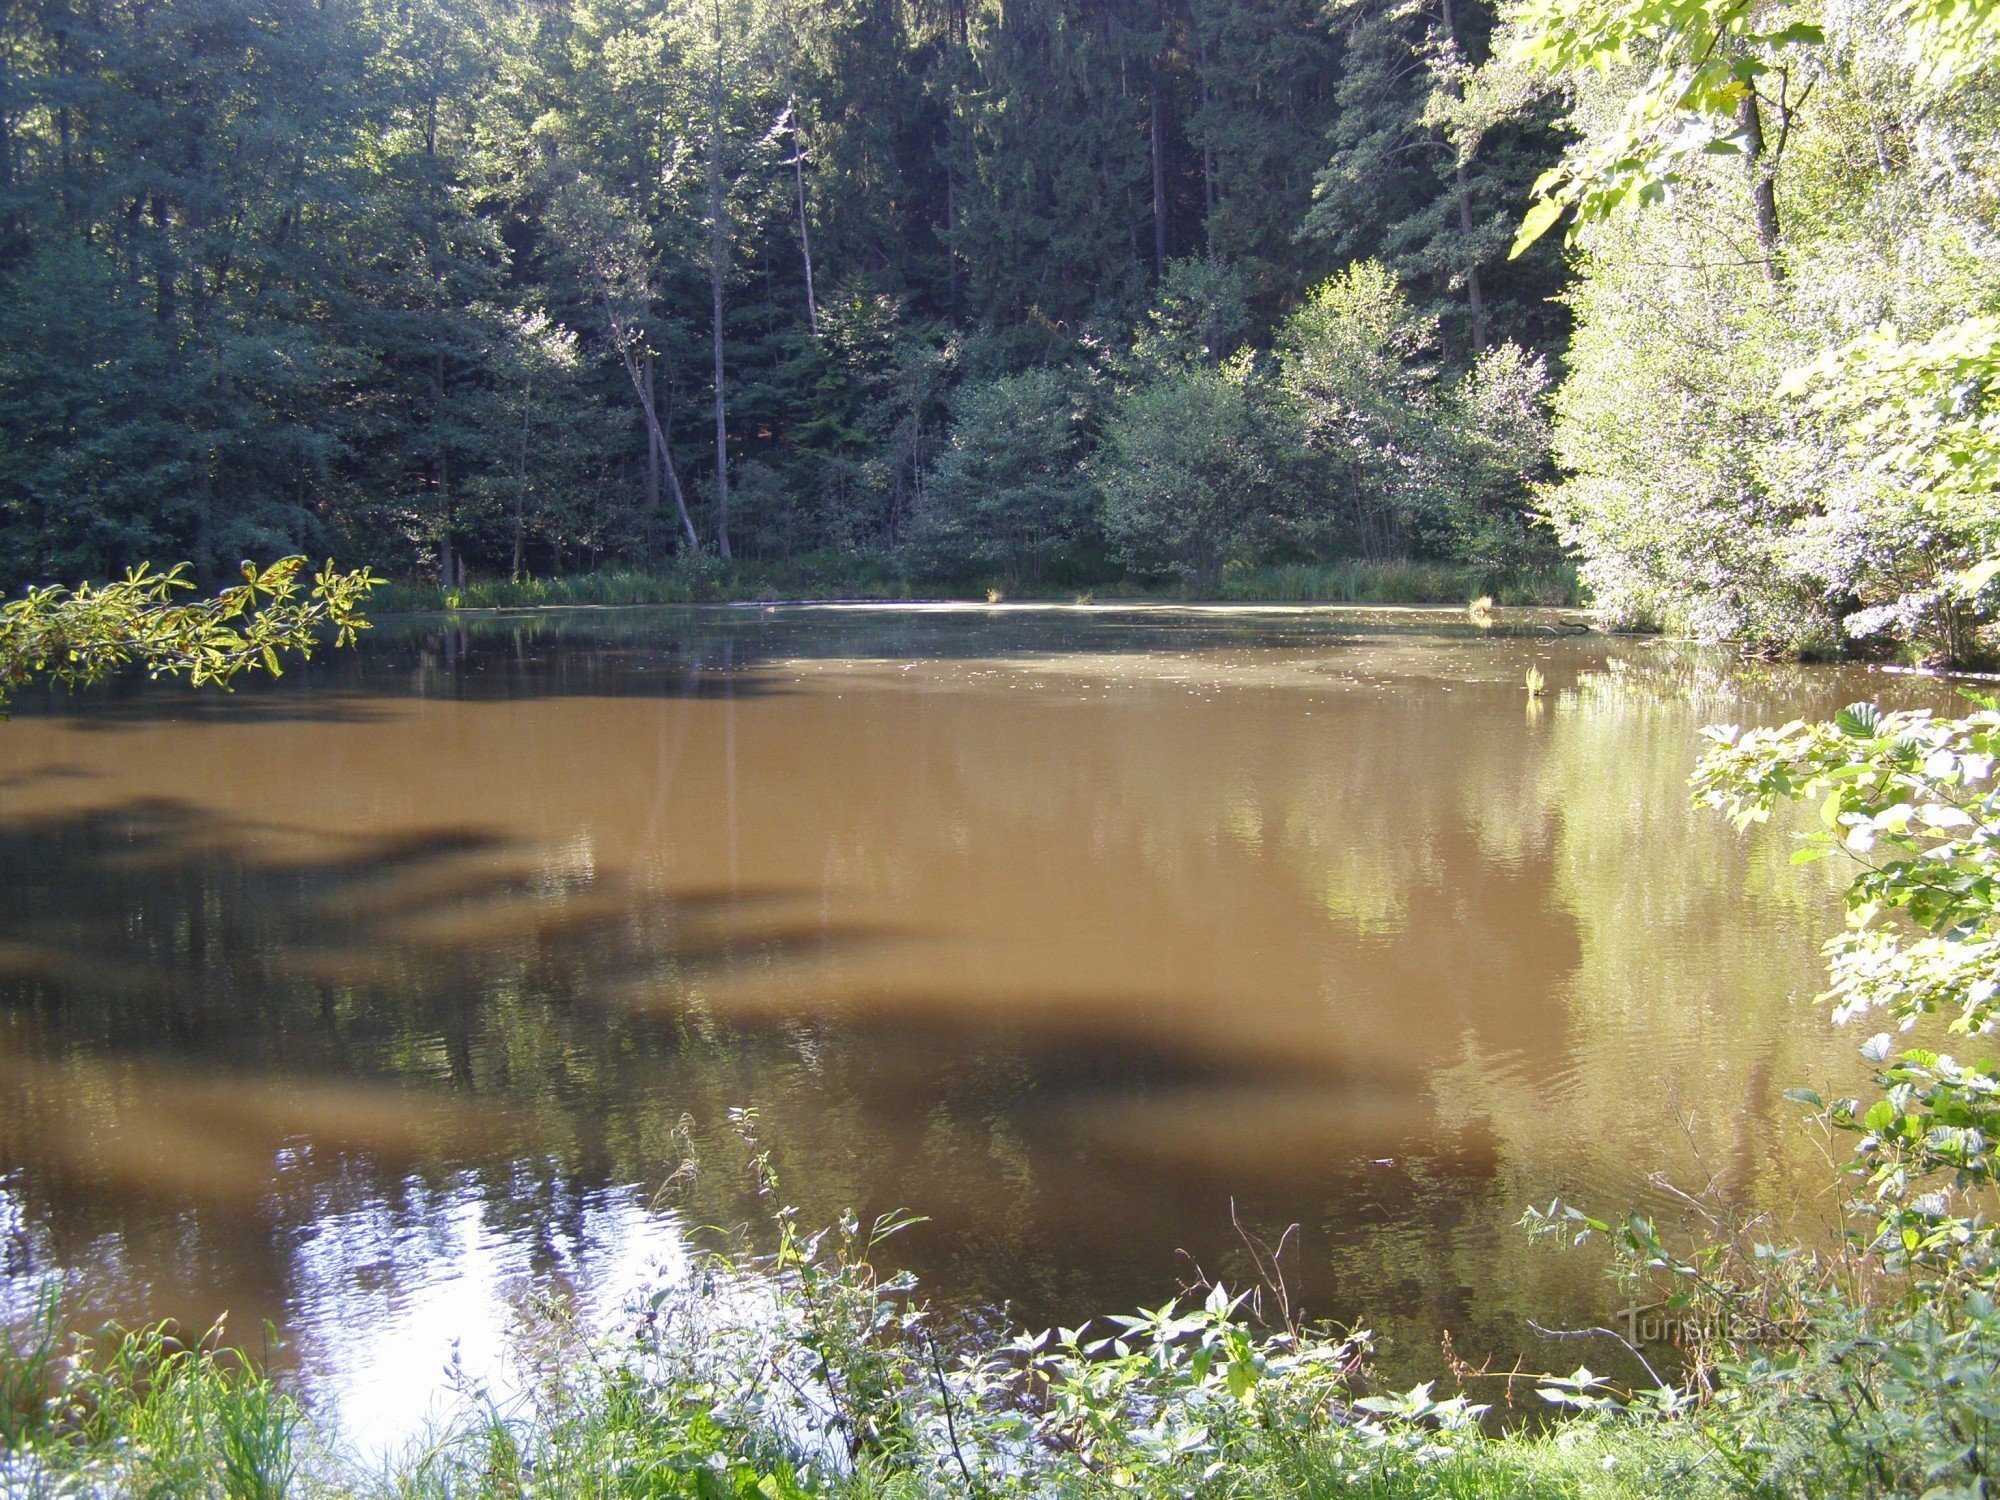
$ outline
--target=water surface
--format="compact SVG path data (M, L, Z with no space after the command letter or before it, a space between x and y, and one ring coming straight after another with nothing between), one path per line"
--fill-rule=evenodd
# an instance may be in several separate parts
M1810 1203L1832 1179L1781 1090L1851 1075L1854 1043L1809 1003L1837 908L1831 868L1792 871L1781 836L1741 839L1685 796L1700 725L1824 714L1861 696L1945 706L1944 688L1855 670L1751 668L1674 643L1574 634L1539 616L1505 617L1498 632L1421 611L718 608L523 613L385 623L360 650L224 697L145 686L28 702L0 730L0 1259L13 1315L52 1272L88 1295L98 1316L230 1317L238 1339L276 1328L279 1360L356 1431L405 1431L453 1359L483 1370L549 1294L610 1320L629 1292L684 1265L699 1229L755 1215L729 1110L752 1107L788 1198L810 1223L905 1206L930 1217L891 1248L943 1302L1051 1322L1157 1300L1199 1271L1240 1278L1247 1266L1236 1224L1272 1240L1297 1223L1287 1280L1309 1312L1369 1323L1394 1374L1432 1370L1445 1331L1462 1353L1575 1362L1528 1326L1603 1323L1617 1301L1592 1262L1529 1246L1514 1221L1557 1193L1606 1209L1657 1202L1656 1170L1752 1211ZM1539 703L1521 687L1530 663L1549 680Z

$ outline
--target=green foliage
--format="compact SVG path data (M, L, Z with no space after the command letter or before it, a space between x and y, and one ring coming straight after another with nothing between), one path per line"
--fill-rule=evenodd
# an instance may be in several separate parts
M1245 282L1238 269L1217 260L1187 258L1170 263L1146 313L1136 323L1130 351L1117 361L1129 380L1172 375L1200 365L1217 365L1241 348L1251 327Z
M963 385L954 398L949 441L924 485L915 522L914 547L921 559L947 577L981 572L1032 584L1043 578L1052 564L1089 542L1095 529L1095 498L1085 461L1092 435L1092 393L1082 378L1067 369L1044 368Z
M1511 10L1514 61L1551 73L1570 74L1640 60L1646 72L1626 94L1615 125L1585 135L1534 186L1537 200L1524 219L1512 249L1518 255L1570 211L1584 223L1604 220L1629 200L1641 204L1662 202L1704 156L1757 156L1760 150L1744 132L1741 108L1763 86L1789 84L1788 69L1806 48L1826 41L1820 27L1790 15L1790 7L1641 0L1613 5L1587 4L1574 0L1519 0Z
M1376 257L1396 271L1425 315L1436 320L1453 354L1467 359L1504 337L1544 348L1564 332L1561 306L1549 300L1566 279L1560 256L1549 250L1512 263L1504 255L1528 187L1556 155L1556 100L1528 74L1510 65L1487 65L1495 8L1472 0L1345 0L1330 10L1343 42L1329 158L1319 172L1302 235L1333 250L1337 262Z
M0 501L0 585L117 573L152 555L189 557L195 579L226 578L236 557L328 550L443 585L613 567L653 572L718 546L725 492L737 548L763 564L828 555L1027 576L1104 567L1093 481L1097 413L1034 457L992 447L998 412L1027 392L1001 383L1047 368L1131 385L1263 344L1306 286L1360 252L1389 255L1451 325L1455 364L1492 340L1456 337L1473 277L1498 277L1496 225L1547 142L1468 78L1493 18L1486 0L1469 0L1435 46L1407 17L1388 24L1415 70L1381 69L1306 0L1183 0L1141 11L1062 0L888 9L836 0L581 0L559 12L486 0L429 0L410 8L200 0L170 9L116 1L13 5L0 17ZM1425 165L1379 211L1421 229L1301 237L1319 152L1370 67L1363 93L1428 144ZM1548 341L1561 329L1543 310L1561 266L1553 258L1492 295L1492 326ZM1311 488L1281 422L1265 424L1277 506ZM1273 511L1256 530L1302 551L1289 519ZM970 474L1023 493L972 498ZM1020 523L988 545L985 524Z
M1858 525L1892 535L1899 529L1914 543L1890 557L1874 552L1848 578L1856 594L1884 600L1849 617L1846 627L1859 637L1890 629L1907 638L1930 642L1946 660L1965 661L1977 655L1977 619L1993 612L1984 598L2000 564L2000 322L2000 318L1974 317L1950 324L1925 341L1907 342L1888 325L1829 352L1791 377L1787 389L1806 395L1808 410L1835 423L1848 439L1845 461L1856 471L1853 504L1863 510Z
M1542 365L1510 343L1486 350L1462 375L1450 376L1440 366L1436 322L1413 309L1394 273L1377 261L1359 262L1315 289L1278 331L1276 387L1286 412L1299 426L1304 447L1318 458L1313 487L1335 503L1315 507L1301 519L1308 537L1377 558L1424 550L1494 568L1532 566L1543 559L1526 536L1516 497L1545 462L1548 442Z
M1277 494L1268 430L1252 391L1253 372L1247 360L1236 360L1219 367L1199 366L1143 383L1119 399L1107 422L1098 476L1103 489L1103 526L1117 559L1142 573L1171 574L1199 590L1214 588L1227 562L1252 552L1268 537Z
M1577 141L1539 184L1516 251L1572 212L1572 240L1585 253L1570 377L1559 400L1557 455L1574 476L1547 499L1562 536L1582 554L1585 579L1612 615L1793 652L1819 651L1838 636L1890 636L1928 657L1963 663L1980 655L1981 574L1966 574L1993 551L1994 342L1995 116L1985 74L2000 58L1989 6L1915 4L1807 13L1794 6L1521 0L1507 11L1512 63L1557 76L1574 91Z
M166 1324L133 1332L112 1328L62 1344L46 1329L43 1344L26 1357L11 1344L5 1352L4 1379L32 1419L0 1442L0 1462L26 1493L145 1494L275 1500L301 1492L306 1470L304 1409L246 1357L222 1346L221 1324L190 1343Z
M1819 496L1819 473L1801 467L1796 484L1774 482L1773 465L1785 423L1776 393L1786 368L1787 331L1754 267L1706 265L1721 247L1708 218L1664 214L1610 224L1596 237L1590 275L1573 295L1578 321L1567 378L1555 394L1554 450L1565 477L1542 497L1560 538L1575 552L1590 599L1614 624L1659 626L1706 639L1740 638L1767 649L1798 653L1837 634L1836 606L1794 542ZM1703 264L1701 273L1661 272L1662 265Z
M1859 703L1830 723L1745 732L1717 730L1696 778L1697 795L1729 812L1742 825L1763 821L1782 801L1817 800L1823 824L1796 857L1810 860L1840 849L1866 863L1849 888L1850 928L1828 947L1832 982L1826 997L1842 1022L1879 1013L1903 1032L1942 1014L1952 1036L1983 1038L2000 1022L2000 709L1988 706L1959 720L1920 713L1889 714ZM1827 1108L1833 1124L1858 1134L1857 1164L1869 1177L1868 1212L1880 1221L1870 1247L1893 1267L1949 1281L1967 1277L1989 1288L2000 1275L1994 1227L1983 1219L1983 1198L1994 1182L1993 1140L2000 1135L2000 1076L1990 1062L1966 1062L1925 1049L1891 1056L1892 1036L1884 1031L1865 1049L1879 1069L1880 1099L1838 1101Z
M244 562L241 583L198 601L177 602L177 595L194 589L182 565L161 573L142 565L121 579L101 585L39 587L0 607L0 708L11 691L40 678L71 685L88 684L126 666L139 665L151 676L185 676L193 685L226 684L243 671L282 671L281 655L309 656L324 633L343 647L368 626L359 610L378 581L369 572L339 573L330 562L304 585L305 558L292 556L263 567Z
M1551 436L1548 408L1548 376L1545 362L1510 341L1483 350L1460 379L1448 387L1440 404L1439 482L1445 494L1451 528L1447 552L1493 570L1520 571L1549 566L1549 541L1520 509L1520 497L1532 479L1548 468Z

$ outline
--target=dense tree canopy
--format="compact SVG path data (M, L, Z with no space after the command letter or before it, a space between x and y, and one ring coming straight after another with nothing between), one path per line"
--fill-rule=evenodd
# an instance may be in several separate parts
M1952 661L1978 656L1981 619L1990 619L2000 527L2000 95L1992 87L2000 27L1984 0L1753 6L1638 2L1604 9L1563 0L1522 0L1510 13L1509 63L1554 71L1571 89L1578 138L1542 181L1519 240L1525 245L1573 210L1582 276L1570 299L1579 319L1554 435L1568 477L1548 498L1558 530L1581 553L1592 590L1615 614L1796 651L1889 633Z
M1991 428L1997 276L1991 16L1948 1L1596 7L1537 0L966 0L878 5L845 0L323 0L22 0L0 9L0 587L115 575L145 558L182 558L217 578L240 556L310 550L439 580L709 557L866 559L938 583L1085 581L1120 572L1207 588L1232 564L1438 555L1496 570L1546 566L1566 543L1612 617L1796 649L1887 637L1975 655L1995 529ZM1887 425L1869 386L1929 392Z
M1552 150L1545 118L1488 152L1430 113L1493 28L1492 8L1468 10L1448 36L1427 13L1362 22L1288 0L861 5L835 0L330 1L307 9L255 0L24 0L0 19L0 582L105 576L148 556L186 556L207 576L246 552L311 545L402 572L541 571L725 547L763 556L914 545L932 568L1037 572L1065 548L1103 557L1090 459L1112 402L1144 382L1125 353L1157 304L1227 293L1206 315L1215 360L1263 344L1311 284L1357 253L1384 247L1458 363L1507 332L1548 343L1561 331L1542 299L1560 280L1553 251L1530 273L1505 268L1502 224ZM1422 147L1367 205L1341 192L1384 130ZM1458 218L1451 161L1470 161L1477 222ZM1279 534L1247 517L1230 521L1230 547ZM1017 420L1051 447L1010 456Z

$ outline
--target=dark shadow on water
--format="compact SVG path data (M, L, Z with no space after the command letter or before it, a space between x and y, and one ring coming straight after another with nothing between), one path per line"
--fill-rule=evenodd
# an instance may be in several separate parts
M309 1275L285 1250L330 1212L381 1212L413 1192L473 1194L493 1234L539 1236L533 1204L663 1180L674 1168L676 1119L699 1121L704 1223L755 1217L762 1209L732 1160L728 1111L757 1105L812 1221L914 1204L938 1218L937 1234L911 1240L906 1257L951 1301L1012 1301L1049 1313L1156 1291L1177 1247L1226 1256L1228 1240L1187 1226L1225 1223L1230 1196L1269 1216L1307 1196L1346 1193L1360 1156L1400 1153L1431 1126L1418 1078L1318 1076L1218 1057L1149 1032L1145 997L1079 997L1009 1021L1006 998L940 994L926 1016L871 1020L804 1004L789 1013L737 1013L700 1002L704 974L840 955L923 935L817 918L818 893L786 888L656 890L539 865L536 851L474 828L443 827L384 838L324 837L154 799L81 814L0 821L0 1166L58 1248L116 1243L130 1273L169 1284L202 1264L247 1283L242 1308L276 1310ZM1292 1125L1281 1147L1216 1128L1243 1100L1271 1094ZM613 998L637 981L682 1003L637 1008ZM1430 1140L1431 1156L1483 1171L1478 1149Z
M52 763L31 767L17 773L0 777L0 792L18 791L52 782L86 780L97 774L86 767L64 763Z
M45 690L22 695L14 710L24 717L55 717L80 730L107 732L165 722L242 726L278 723L367 724L388 716L383 700L414 697L490 703L548 697L744 699L794 691L772 667L791 661L1031 659L1084 651L1124 655L1310 646L1335 653L1358 642L1394 639L1461 647L1493 636L1444 611L1412 615L1360 611L1304 617L1279 613L1204 614L1164 611L991 613L978 610L830 609L815 607L661 606L387 618L353 650L327 653L290 669L281 680L245 679L231 693L199 692L133 675L80 692Z
M0 1009L33 1025L45 1046L204 1058L226 1067L411 1075L412 1037L429 1034L454 1052L453 1036L501 993L572 1008L591 1003L608 980L642 977L674 985L721 961L831 955L847 945L893 942L911 935L883 923L854 926L803 916L773 922L770 909L808 901L816 892L773 888L657 890L608 874L550 866L547 855L475 828L445 827L374 837L312 834L273 823L229 819L173 800L145 799L84 813L0 820Z

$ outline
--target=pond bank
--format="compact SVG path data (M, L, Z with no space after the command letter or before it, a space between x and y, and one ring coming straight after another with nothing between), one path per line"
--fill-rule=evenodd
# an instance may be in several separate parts
M1214 593L1195 595L1182 588L1118 579L1064 584L997 579L974 583L919 577L870 559L832 557L771 564L744 562L726 566L707 561L652 570L614 569L550 578L473 578L455 588L421 581L393 581L379 590L372 603L382 613L575 604L623 605L864 599L907 601L915 599L1020 600L1059 602L1159 601L1237 603L1278 602L1464 606L1479 598L1501 606L1577 607L1581 599L1572 569L1519 573L1444 563L1347 561L1327 564L1294 564L1228 570Z
M689 1278L635 1301L628 1326L612 1337L584 1338L553 1313L519 1346L520 1378L504 1393L465 1379L454 1408L395 1452L360 1450L219 1334L185 1345L167 1328L61 1341L54 1301L38 1328L0 1348L0 1486L7 1494L364 1497L648 1496L709 1500L904 1500L1121 1495L1143 1500L1449 1496L1464 1500L1710 1500L1731 1496L1969 1495L1985 1491L1922 1483L1979 1472L2000 1345L1991 1316L1969 1302L1950 1331L1826 1301L1812 1335L1775 1363L1757 1357L1711 1370L1700 1391L1623 1388L1581 1367L1568 1375L1457 1369L1457 1388L1384 1393L1370 1381L1366 1335L1253 1322L1254 1299L1211 1288L1145 1311L1051 1334L934 1332L908 1278L878 1279L869 1261L883 1226L803 1236L779 1208L775 1252L715 1254ZM1882 1334L1888 1362L1867 1353Z

